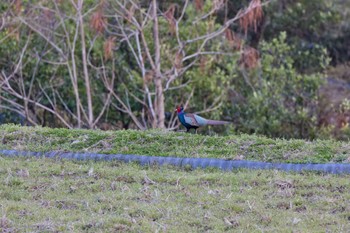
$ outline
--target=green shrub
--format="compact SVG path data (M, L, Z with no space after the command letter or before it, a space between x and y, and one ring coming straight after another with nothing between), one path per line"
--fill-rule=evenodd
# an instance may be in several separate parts
M270 42L263 42L260 49L261 59L261 67L255 70L249 71L247 75L233 82L233 88L241 97L241 101L236 101L231 108L232 112L236 113L236 124L239 131L263 134L274 137L295 138L316 138L317 126L318 101L317 92L324 80L324 76L318 73L314 74L301 74L297 72L294 66L295 62L293 55L295 52L295 47L286 43L287 33L281 33L279 37L274 39ZM323 54L317 58L321 63L327 63L328 59L326 55L326 51L323 49Z

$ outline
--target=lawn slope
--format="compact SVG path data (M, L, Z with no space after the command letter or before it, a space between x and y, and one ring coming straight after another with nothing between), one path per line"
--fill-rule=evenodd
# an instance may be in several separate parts
M272 139L261 136L250 135L214 136L199 135L184 133L178 133L158 130L140 131L129 130L123 131L115 131L54 129L38 127L22 127L14 125L0 125L0 149L11 149L37 151L48 151L55 150L64 151L87 152L85 151L111 154L114 153L163 156L192 157L202 157L232 159L243 159L270 162L319 163L335 162L342 163L348 163L350 160L350 143L330 140L318 140L314 141L294 140Z
M348 203L350 196L349 175L335 175L306 172L298 174L278 171L238 170L231 172L223 172L215 169L193 170L182 168L149 166L141 167L136 164L126 164L118 162L73 161L41 158L8 158L0 155L0 232L180 232L221 232L225 231L244 232L346 232L350 227L350 207ZM242 158L263 161L316 162L346 162L349 156L347 150L348 144L334 141L322 141L308 142L300 140L274 140L263 137L243 135L233 135L229 137L215 137L158 131L124 131L112 132L21 127L12 125L0 126L0 148L39 151L59 150L66 151L90 151L108 153L122 152L147 155L231 158Z

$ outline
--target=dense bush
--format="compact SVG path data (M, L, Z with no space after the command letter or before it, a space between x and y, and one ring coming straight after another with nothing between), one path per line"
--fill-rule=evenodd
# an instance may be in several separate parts
M238 79L234 79L231 94L232 107L231 111L236 114L236 119L237 129L244 132L264 134L275 137L298 138L316 138L318 111L318 97L317 92L324 80L323 74L301 74L296 71L292 54L296 52L294 47L286 43L286 33L281 33L279 37L274 39L270 42L263 42L260 49L261 57L261 67L249 72L246 78L242 77ZM328 59L325 49L319 58L320 62L326 63Z

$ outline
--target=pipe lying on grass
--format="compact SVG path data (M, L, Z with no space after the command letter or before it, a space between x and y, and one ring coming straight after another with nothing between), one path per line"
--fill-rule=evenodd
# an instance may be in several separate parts
M116 160L124 162L137 162L143 165L150 165L154 164L163 165L171 165L181 167L202 168L210 167L228 171L241 168L248 169L274 169L286 171L300 172L303 171L316 171L334 174L341 174L343 173L350 174L350 163L341 164L339 163L317 164L302 164L261 162L242 160L230 160L211 158L192 158L170 157L148 156L144 156L128 154L107 154L89 153L67 152L52 151L50 152L34 152L10 150L0 150L0 155L11 157L21 156L28 157L41 157L65 159L88 160Z

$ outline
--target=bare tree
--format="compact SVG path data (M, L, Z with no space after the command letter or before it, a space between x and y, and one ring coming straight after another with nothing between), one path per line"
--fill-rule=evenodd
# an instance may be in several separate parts
M28 102L35 107L49 112L58 118L60 122L69 128L76 127L80 128L83 127L94 128L110 103L110 97L101 101L102 107L96 119L94 116L94 109L92 97L90 69L92 69L88 62L88 52L94 45L94 37L87 42L87 36L84 28L86 24L84 20L92 9L86 9L83 5L83 0L68 0L74 10L67 12L62 10L58 2L53 0L51 5L27 5L26 14L19 12L13 12L11 20L12 24L27 28L21 30L29 31L32 36L28 36L27 42L20 53L18 61L11 72L2 71L0 78L0 86L3 92L12 97L10 98L0 95L0 98L4 100L11 105L23 101L23 107L21 107L29 121L33 124L37 124L37 121L29 117ZM32 79L29 86L23 85L25 77L21 76L21 71L26 65L23 61L24 54L33 54L28 45L31 41L34 35L42 40L43 44L47 44L43 50L33 58L37 60L37 65L44 64L54 67L64 67L68 74L71 85L64 83L60 83L67 88L72 88L75 98L75 111L71 111L67 103L69 99L58 92L54 86L48 85L44 87L40 86L40 80L34 80L38 69L33 69ZM40 94L41 98L38 98L31 93L35 81L40 87ZM81 93L86 93L86 103L84 103ZM70 116L74 120L73 122L65 119ZM82 75L84 87L79 80ZM49 106L40 102L49 102Z
M167 92L185 87L188 83L178 83L179 78L183 77L188 70L201 63L206 56L226 56L235 53L243 54L241 63L248 67L257 61L256 53L247 53L247 49L242 46L237 37L229 28L232 24L239 24L245 33L249 27L255 28L261 18L263 3L259 0L252 0L249 6L241 10L233 19L227 19L223 25L209 26L215 24L215 14L225 6L225 0L213 0L210 11L204 12L204 1L183 1L183 5L169 4L165 7L160 7L158 0L153 0L146 4L137 0L102 1L92 6L86 7L83 0L66 0L46 2L28 3L24 12L20 10L12 12L11 23L13 28L20 27L28 32L28 38L18 53L19 57L9 69L1 69L0 80L0 99L6 103L6 107L23 115L33 124L39 124L36 114L39 110L49 112L67 128L80 127L95 128L107 110L115 109L128 115L139 129L154 128L176 127L174 114L167 126L165 122L165 105ZM62 82L55 83L56 75L54 71L46 84L35 78L41 65L49 65L55 70L62 68L67 71L68 83L61 77ZM114 55L121 47L125 44L135 66L116 67L117 60ZM142 86L135 85L132 90L128 89L130 85L125 85L126 89L118 88L121 84L117 82L121 68L129 77L130 82L141 77ZM182 27L189 23L186 19L189 10L195 8L196 15L192 23L193 32L187 34L182 31ZM105 38L104 57L91 54L100 38ZM28 56L36 60L31 77L24 76L22 72L28 65ZM69 98L57 90L67 88L71 89L74 96L73 110ZM220 44L228 42L234 50L228 51L221 46L210 46L214 40ZM33 39L41 41L43 46L40 52L32 50ZM142 106L141 112L137 114L130 103L130 99ZM220 95L212 105L202 111L209 111L216 108L220 103ZM208 26L204 31L196 30L197 26L206 21ZM187 105L194 93L194 89L183 102ZM103 86L100 93L95 93L97 85ZM7 27L2 16L1 28ZM87 24L95 33L88 32ZM255 54L253 57L246 54ZM20 2L16 0L13 4Z
M247 8L242 10L233 18L228 20L218 28L212 27L208 27L204 33L198 34L193 33L191 38L181 32L181 28L184 23L186 11L195 4L198 15L192 24L194 28L201 22L215 17L216 12L225 6L224 0L217 0L213 1L212 8L209 12L203 12L203 1L190 2L189 0L185 0L182 6L171 4L163 11L159 8L157 0L152 0L148 6L132 0L126 0L122 1L117 1L116 6L112 4L107 7L115 14L110 14L106 13L105 17L115 24L109 24L108 32L119 38L121 43L126 43L129 48L143 80L143 86L144 100L138 99L144 107L143 111L148 113L148 115L142 115L151 121L151 127L156 128L165 128L165 93L170 90L181 88L183 85L176 84L175 80L184 75L189 69L198 64L203 56L230 55L234 53L223 50L210 50L209 43L214 40L220 42L230 26L235 23L239 24L246 32L248 28L255 27L261 18L262 12L262 6L267 3L261 3L260 0L253 0ZM161 60L161 53L164 46L169 39L169 32L177 42L171 50L172 54L167 55L172 59L169 66L169 62ZM160 33L160 19L165 19L168 23L169 31L168 33ZM174 126L173 121L167 127ZM245 54L242 47L240 53ZM150 27L153 32L150 37ZM143 128L149 127L143 123ZM145 119L139 123L148 121Z

